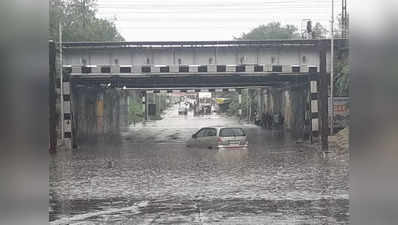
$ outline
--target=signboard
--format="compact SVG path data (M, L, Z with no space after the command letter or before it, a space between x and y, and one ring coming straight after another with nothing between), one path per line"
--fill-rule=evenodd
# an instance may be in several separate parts
M212 96L211 92L199 92L198 94L199 98L211 98Z
M350 115L349 106L350 98L348 97L334 97L334 127L337 128L343 128L347 126L348 126L349 120L349 113ZM329 96L328 103L328 107L329 123L330 125L331 113L332 113L331 108L331 99Z
M222 104L231 102L230 101L230 99L228 98L217 98L215 99L217 103L218 104Z

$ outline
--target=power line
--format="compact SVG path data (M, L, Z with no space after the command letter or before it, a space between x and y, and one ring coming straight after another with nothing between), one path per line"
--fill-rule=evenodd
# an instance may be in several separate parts
M279 0L268 1L260 0L256 1L250 0L246 1L236 0L213 2L215 1L205 0L192 2L184 0L170 0L166 2L158 0L145 0L139 1L125 0L97 0L98 16L105 18L108 16L115 16L119 19L115 22L120 29L127 30L154 30L158 29L189 30L214 30L214 32L226 30L249 30L256 27L260 24L265 24L263 20L278 21L288 24L294 24L298 26L302 18L310 18L314 21L325 25L330 19L330 0ZM339 4L335 4L335 7L344 7ZM139 22L137 27L135 24L138 18ZM249 22L246 26L242 23ZM164 22L164 26L158 24ZM204 22L199 25L198 22ZM188 26L187 23L193 23ZM340 3L344 4L344 0Z

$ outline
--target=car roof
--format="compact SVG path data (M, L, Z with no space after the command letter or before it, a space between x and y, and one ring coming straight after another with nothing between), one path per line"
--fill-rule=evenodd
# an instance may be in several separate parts
M242 127L232 126L228 126L216 125L217 126L202 127L205 128L212 128L219 129L230 128L235 129L233 128L238 129L244 129Z

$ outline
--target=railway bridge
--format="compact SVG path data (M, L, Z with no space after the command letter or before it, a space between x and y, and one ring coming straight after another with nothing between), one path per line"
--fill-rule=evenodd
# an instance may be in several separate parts
M127 111L126 94L128 90L139 90L142 96L143 109L147 111L147 93L193 92L208 91L212 92L235 91L240 94L242 89L253 88L260 88L262 96L269 100L263 100L264 110L280 110L284 91L295 90L292 104L299 109L293 116L299 125L294 129L303 129L306 124L310 125L311 137L321 141L323 149L327 149L328 125L328 97L330 40L270 40L266 41L196 41L174 42L140 42L62 43L62 74L56 72L56 44L50 43L50 111L56 112L57 92L63 113L58 121L53 117L50 123L51 143L54 143L56 126L61 123L61 134L67 147L72 148L80 137L90 128L106 132L107 128L120 128L119 113ZM343 49L346 45L345 40L336 40L336 49ZM90 115L95 115L90 123Z

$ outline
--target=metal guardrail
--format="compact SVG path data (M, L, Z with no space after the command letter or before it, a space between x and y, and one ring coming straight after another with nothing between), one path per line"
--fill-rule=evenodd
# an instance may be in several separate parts
M227 73L262 73L266 72L281 73L315 73L319 72L318 66L308 65L278 65L253 64L249 65L64 65L63 68L66 73L83 75L86 74L136 74L167 74L190 73L220 73L218 74Z
M119 42L66 42L62 44L64 48L118 48L141 47L166 47L164 48L173 47L219 47L226 46L224 47L235 46L277 46L283 47L306 46L318 47L321 46L330 46L330 39L321 39L319 40L265 40L249 41L245 40L227 41L151 41ZM348 42L347 39L335 39L335 43L336 47L341 47L346 46Z

